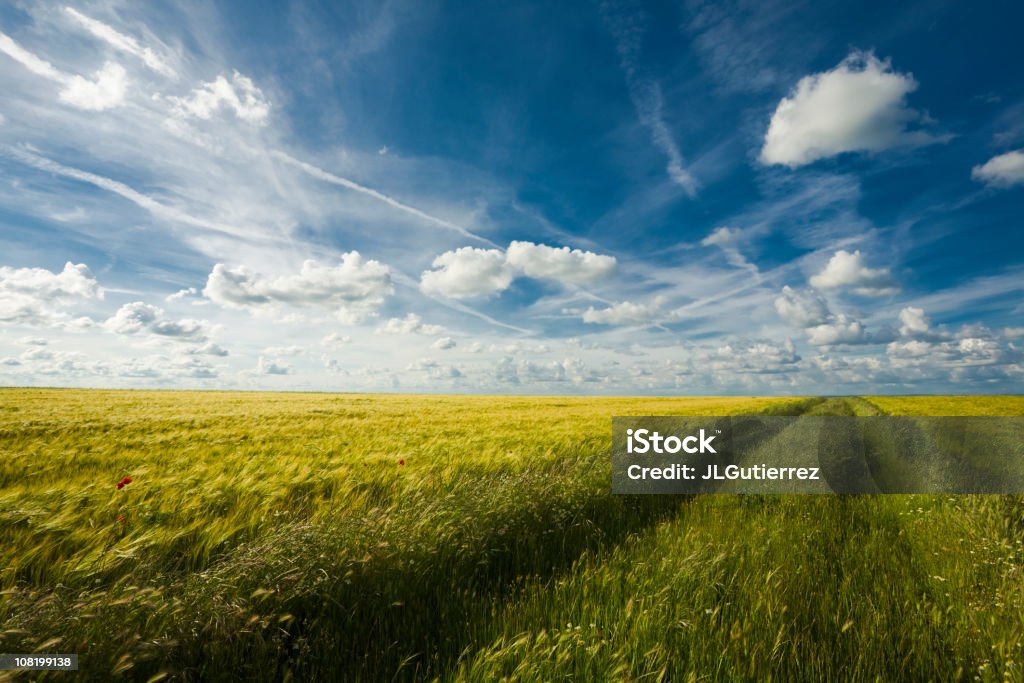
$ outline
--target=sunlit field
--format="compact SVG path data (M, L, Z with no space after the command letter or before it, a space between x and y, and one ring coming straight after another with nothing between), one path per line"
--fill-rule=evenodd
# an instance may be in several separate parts
M92 680L496 680L1024 680L1024 503L1012 496L614 496L610 494L611 415L846 414L1023 415L1023 397L932 397L847 399L723 398L568 398L35 390L0 390L0 652L80 653L78 678Z

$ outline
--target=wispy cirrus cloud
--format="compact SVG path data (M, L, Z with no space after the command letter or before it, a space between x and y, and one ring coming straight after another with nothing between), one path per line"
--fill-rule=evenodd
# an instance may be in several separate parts
M127 88L127 73L123 66L115 62L108 62L89 79L80 75L66 73L58 69L49 62L22 47L6 34L0 32L0 50L34 74L62 86L58 96L61 102L83 110L102 111L119 106L125 101Z
M649 131L653 144L667 157L666 172L672 182L681 188L691 197L696 196L700 184L686 166L683 156L665 120L663 95L660 82L649 74L641 62L641 52L647 17L640 6L627 0L607 0L601 4L601 12L606 26L614 39L631 99L640 122Z
M132 55L140 59L150 69L166 77L172 78L176 76L175 70L151 48L143 45L135 38L120 32L109 25L88 16L71 7L65 6L64 11L68 16L94 36L112 46L118 50Z

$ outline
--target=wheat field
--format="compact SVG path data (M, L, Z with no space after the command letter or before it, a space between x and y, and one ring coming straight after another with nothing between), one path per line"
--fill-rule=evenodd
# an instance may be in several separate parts
M800 398L553 398L0 389L0 652L78 652L82 680L697 680L1024 680L1024 505L1017 496L612 496L608 453L612 415L798 414L831 409L832 403ZM1024 415L1024 397L870 397L842 402L855 413Z

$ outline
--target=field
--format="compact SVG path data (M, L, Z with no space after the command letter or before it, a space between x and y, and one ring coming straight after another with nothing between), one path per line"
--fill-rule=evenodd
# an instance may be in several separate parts
M579 680L1024 680L1024 502L1014 496L611 496L609 450L612 415L796 414L841 409L859 413L1023 415L1023 397L925 397L848 399L708 398L694 399L483 397L44 390L0 389L0 652L79 652L81 680Z

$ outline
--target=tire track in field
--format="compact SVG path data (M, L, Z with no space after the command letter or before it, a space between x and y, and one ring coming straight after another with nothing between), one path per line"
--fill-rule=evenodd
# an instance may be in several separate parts
M368 564L349 577L346 586L330 591L333 599L327 604L316 594L311 602L286 605L291 614L305 615L307 628L334 629L327 651L310 656L310 661L327 661L341 653L345 661L334 674L346 678L373 679L419 679L445 670L476 642L470 635L481 627L466 618L480 602L500 606L516 595L524 579L552 581L570 570L583 554L605 554L632 537L682 514L694 496L616 496L604 489L598 496L587 492L566 506L542 499L516 508L500 528L483 523L475 533L471 519L461 534L446 538L444 544L430 550L431 565L388 566L385 580L380 580L381 568ZM588 468L570 467L564 472L547 472L544 476L607 476L607 454L594 455ZM800 414L820 404L822 399L803 399L764 409L779 414ZM538 481L511 482L526 497L536 496ZM459 551L470 543L489 552L464 554ZM415 608L403 616L404 605Z
M825 669L838 672L850 664L851 652L842 647L845 626L880 618L887 621L883 630L892 646L887 652L874 652L875 657L893 657L889 671L901 671L901 680L939 680L952 674L962 662L955 661L957 653L947 627L940 623L933 623L928 611L917 609L920 604L942 602L931 595L934 584L922 558L906 532L906 523L884 506L889 496L877 497L880 492L875 486L873 492L839 493L823 500L829 504L827 514L835 515L846 522L830 526L834 533L812 533L799 551L807 571L822 586L859 585L858 601L838 606L850 611L834 621L820 620L809 607L813 603L833 596L801 595L790 593L789 613L801 615L817 633L816 643L806 651L795 651L791 654L798 662L825 655L831 660ZM844 397L829 401L825 406L830 414L857 416L887 416L886 412L864 397ZM936 662L935 658L919 657L912 661L913 638L909 631L926 627L931 637L933 652L948 668L930 669ZM867 570L856 561L869 544L885 546L890 563ZM864 448L862 461L855 464L859 474L872 479L870 448ZM873 606L882 604L897 605L896 613L878 614ZM891 595L900 592L902 600L892 600ZM914 671L915 662L924 669Z
M898 516L877 497L846 495L777 498L752 495L734 500L745 512L738 518L750 520L758 507L773 518L774 525L803 524L806 528L802 545L776 549L771 553L787 557L795 575L778 574L779 593L785 596L785 631L802 636L779 645L779 671L760 671L757 675L813 681L823 671L848 672L856 657L877 657L889 674L904 671L901 680L941 680L956 671L957 654L943 625L931 622L927 611L917 608L930 592L930 579ZM687 536L683 509L627 553L639 566L655 556L659 535ZM873 618L885 631L865 635L866 639L891 638L893 647L883 652L859 652L845 634L852 624L861 628ZM571 571L579 584L587 573L611 562L620 549L617 545L605 549ZM853 399L834 399L818 407L820 411L835 414L861 413L867 408ZM927 628L937 657L929 658L909 651L916 643L910 628ZM670 661L662 672L666 680L683 680L694 673L686 661ZM859 558L869 544L883 549L882 556L892 559L882 566L865 567ZM462 661L472 660L475 652L486 655L494 639L467 645ZM736 608L733 601L757 599L751 594L738 595L728 590L721 593L719 606ZM577 620L579 616L568 612L543 620L556 624ZM533 605L522 610L524 614L544 614L543 608L535 602L546 598L536 593ZM519 623L516 628L536 633L545 623ZM644 595L621 595L620 599L643 604ZM860 591L851 602L849 586L857 586ZM558 583L548 584L548 591L560 591ZM888 611L875 614L876 605L884 605ZM516 623L516 612L502 617ZM629 614L629 605L620 605L620 613ZM722 652L723 659L739 653ZM751 544L762 543L761 539L749 538ZM630 565L619 556L618 565ZM565 601L551 599L551 603L563 605ZM648 674L631 670L631 675ZM868 670L872 664L860 662ZM451 662L446 675L452 675Z
M399 600L431 615L431 624L424 639L422 625L386 620L373 623L372 614L393 612L394 594L357 606L354 619L351 605L340 604L328 621L342 619L353 625L364 624L357 639L334 645L345 647L357 661L357 668L340 671L340 675L367 678L420 679L448 669L467 649L479 644L470 635L482 627L466 619L475 603L490 602L495 610L515 596L523 580L556 582L585 554L601 556L613 551L628 539L680 516L698 496L622 496L603 492L597 496L583 497L566 517L570 529L580 523L586 530L581 534L551 534L540 546L529 549L530 560L519 556L520 547L513 542L529 531L524 530L498 537L476 538L475 542L487 547L503 548L470 567L461 558L440 556L439 561L452 569L445 577L392 576L392 580L400 585L419 587L402 593ZM821 405L824 399L816 398L789 402L762 410L777 415L800 415ZM542 515L538 528L551 528L554 518L544 518L552 509L538 506L522 516ZM590 460L593 468L607 469L607 455L601 454ZM460 587L469 593L442 589L454 578L461 581ZM374 651L366 645L376 642L389 644L381 651ZM532 485L523 486L523 495L531 495ZM391 665L402 663L397 671Z

